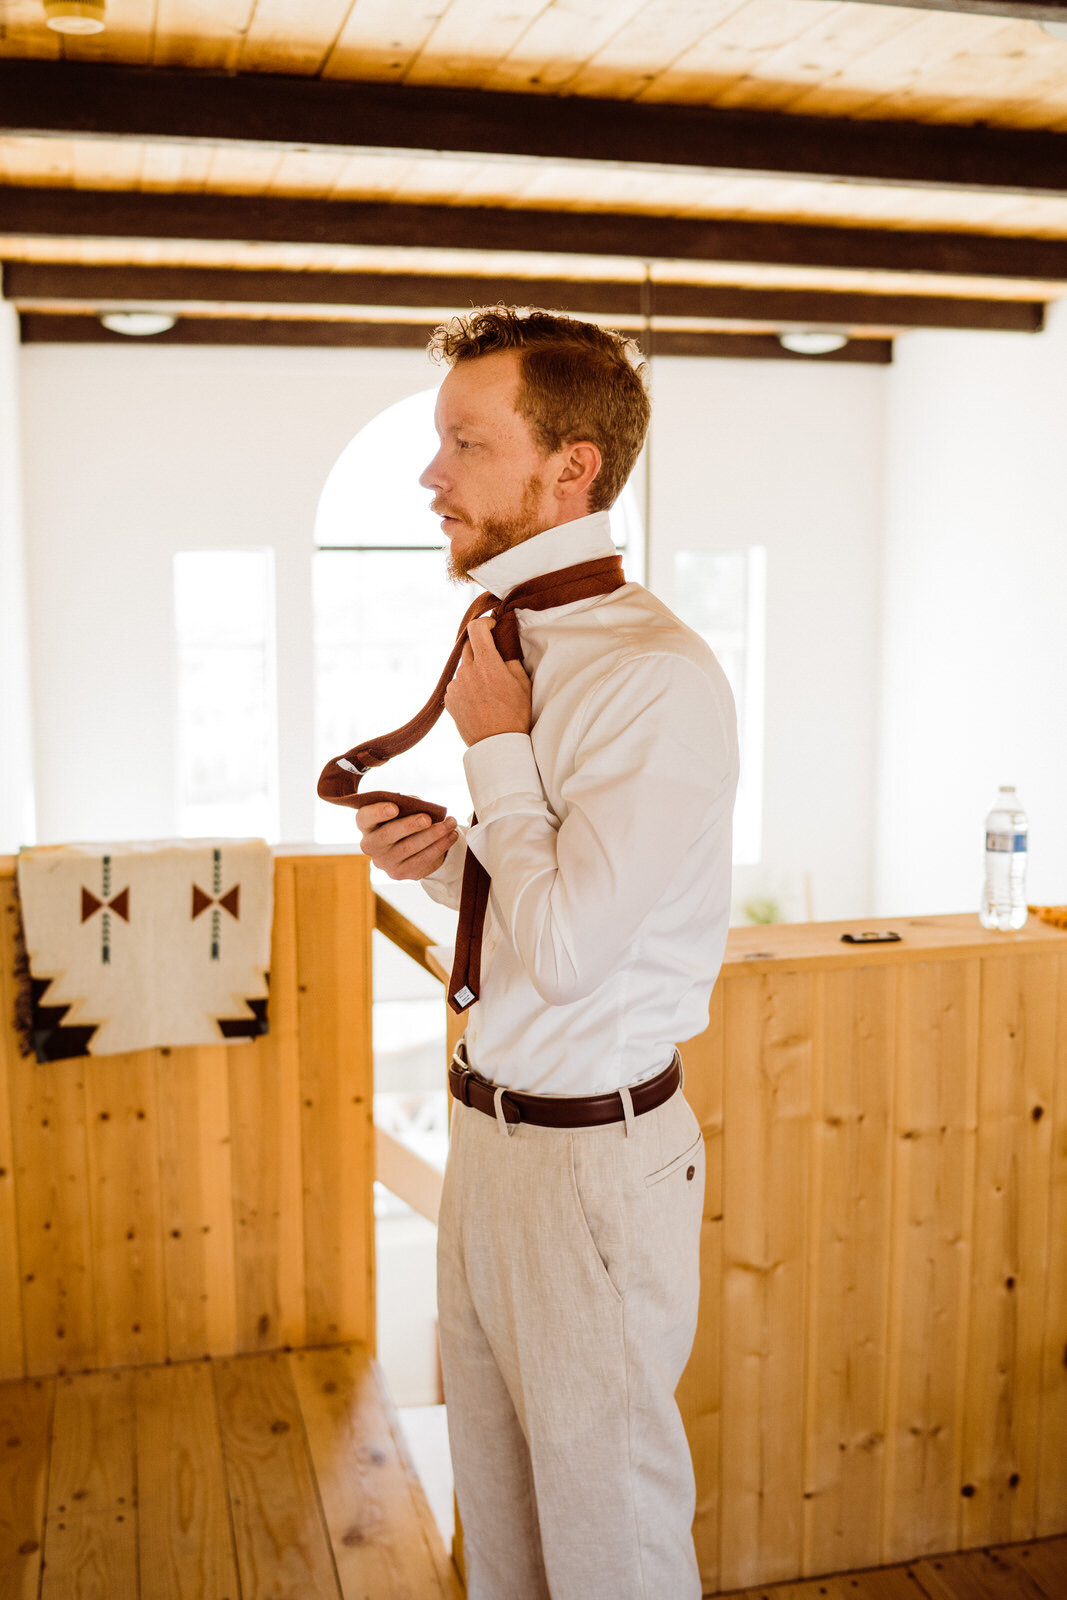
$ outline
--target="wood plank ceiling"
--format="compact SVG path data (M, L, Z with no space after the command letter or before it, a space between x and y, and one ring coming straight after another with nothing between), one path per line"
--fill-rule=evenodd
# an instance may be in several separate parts
M167 340L421 343L426 327L457 308L497 297L556 306L631 327L660 351L784 355L772 335L786 327L835 327L853 335L841 359L886 360L893 333L916 325L1039 331L1045 303L1067 293L1067 39L1044 31L1040 20L1067 21L1061 0L928 0L929 5L826 0L246 0L107 0L107 29L94 37L63 36L46 28L42 0L0 4L0 245L6 295L23 311L23 338L109 338L96 319L101 308L159 306L180 315Z

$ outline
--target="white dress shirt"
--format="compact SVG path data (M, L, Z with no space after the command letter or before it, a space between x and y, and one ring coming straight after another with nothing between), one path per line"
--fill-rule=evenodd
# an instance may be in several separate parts
M537 1094L585 1095L606 1092L651 1076L669 1063L676 1043L702 1031L725 946L730 907L732 811L738 775L736 720L730 685L709 647L643 587L630 582L611 594L554 608L516 611L525 666L532 683L532 731L491 736L467 749L464 768L478 820L423 885L435 900L458 907L465 850L472 849L492 877L482 948L480 997L467 1014L466 1047L470 1066L496 1083ZM614 553L607 513L602 511L540 534L473 569L474 580L499 597L536 576Z

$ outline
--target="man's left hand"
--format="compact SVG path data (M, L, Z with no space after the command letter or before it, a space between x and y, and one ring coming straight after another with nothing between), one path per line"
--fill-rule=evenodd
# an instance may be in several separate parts
M466 745L471 746L489 737L508 732L529 733L531 725L531 685L521 661L503 661L493 642L491 619L483 617L472 621L468 627L468 637L459 667L445 694L445 705Z

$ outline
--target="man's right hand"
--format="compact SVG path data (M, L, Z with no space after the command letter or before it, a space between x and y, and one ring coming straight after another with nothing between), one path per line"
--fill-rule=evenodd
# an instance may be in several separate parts
M360 831L362 852L368 855L373 863L394 880L422 879L440 867L448 852L458 839L458 824L450 816L435 825L425 813L400 817L394 804L382 802L357 809L356 820Z

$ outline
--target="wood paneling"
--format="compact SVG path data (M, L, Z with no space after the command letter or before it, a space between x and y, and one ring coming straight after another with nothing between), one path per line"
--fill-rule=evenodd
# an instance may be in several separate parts
M97 1366L99 1347L95 1301L95 1277L89 1207L90 1185L82 1060L58 1062L46 1072L37 1071L35 1061L18 1057L9 1013L3 1017L0 1050L6 1054L13 1135L25 1370L36 1375ZM11 894L10 880L3 887Z
M307 1326L305 1343L320 1345L373 1337L366 1318L373 1301L372 1177L374 1170L372 1082L355 1080L349 1064L353 1057L371 1062L371 937L374 913L362 857L314 858L304 864L295 881L298 1028L300 1041L300 1129L303 1159L304 1268ZM355 903L364 914L353 915Z
M895 926L903 942L878 948L841 945L848 923L732 930L706 1033L684 1047L686 1092L704 1128L709 1181L702 1241L702 1306L693 1356L679 1393L697 1470L697 1519L694 1527L706 1594L1067 1531L1067 936L1033 920L1019 934L994 936L981 931L974 916L874 921L873 927ZM989 1574L972 1562L951 1566L953 1584L973 1584L976 1596ZM944 1586L949 1568L930 1560L928 1593L957 1595L972 1591Z
M1051 1103L1036 1102L1030 1112L1032 1120L1040 1109L1042 1121L1051 1115L1052 1131L1048 1269L1039 1383L1040 1407L1036 1530L1059 1529L1067 1501L1067 959L1060 957L1056 988L1058 1012Z
M12 1121L12 1087L9 1081L8 1053L0 1049L0 1306L5 1308L0 1320L0 1380L20 1375L26 1370L23 1340L23 1314L16 1198L15 1154ZM12 881L0 881L0 945L5 953L13 949L17 913ZM4 959L0 961L0 1005L4 1017L13 1017L15 1004L15 977L11 961Z
M0 1593L8 1600L38 1600L49 1461L54 1379L0 1383Z
M811 1226L809 1193L813 1050L816 1036L815 993L812 976L801 972L770 975L727 985L724 994L723 1198L722 1327L722 1460L731 1464L721 1484L720 1581L731 1585L789 1577L802 1569L804 1370L808 1230Z
M164 1271L164 1301L167 1353L173 1362L237 1348L234 1237L233 1175L227 1046L156 1051L156 1102L159 1125L160 1197Z
M803 1567L807 1571L833 1571L862 1566L878 1543L885 1495L886 1439L879 1420L885 1415L892 1179L891 1142L899 972L878 967L824 975L815 1103L812 1124L812 1215L807 1345Z
M989 962L983 974L979 1039L978 1121L974 1216L975 1256L972 1265L967 1365L968 1390L961 1476L971 1492L962 1501L962 1543L971 1545L991 1540L1002 1544L1029 1537L1037 1526L1038 1469L1041 1411L1040 1386L1032 1380L1041 1370L1050 1245L1049 1216L1053 1125L1042 1109L1053 1102L1055 1092L1057 1000L1061 958L1053 954Z
M168 1350L163 1290L163 1233L160 1200L160 1164L154 1054L147 1051L136 1054L103 1056L84 1073L89 1186L88 1211L97 1320L97 1366L161 1362Z
M970 1304L966 1288L975 1264L972 1225L979 979L978 961L947 960L911 964L901 981L893 1145L894 1178L889 1307L888 1401L886 1414L887 1490L883 1529L883 1560L905 1559L919 1553L956 1548L960 1542L961 1468L966 1348Z
M305 1342L306 1318L303 1206L304 1173L300 1133L300 1076L302 1043L298 1031L298 971L295 884L296 862L282 859L276 862L270 1004L270 1035L256 1043L255 1051L227 1049L231 1122L231 1146L236 1262L237 1349L247 1351Z
M3 1375L56 1373L303 1344L374 1339L372 1096L369 950L374 911L365 859L354 856L276 858L269 1036L250 1043L39 1064L19 1055L13 1024L14 881L10 866L1 871L3 1016L0 1022L0 1146L10 1125L10 1176L0 1177L0 1286L7 1285L0 1335Z

